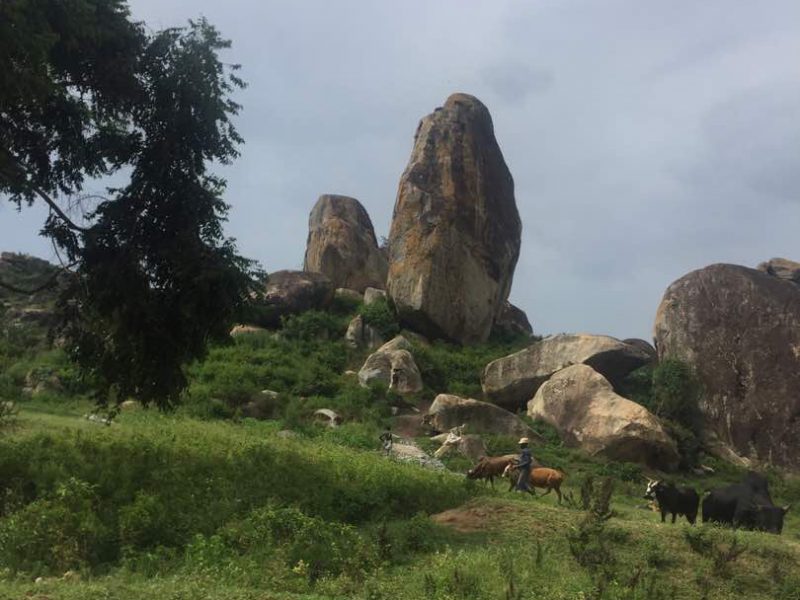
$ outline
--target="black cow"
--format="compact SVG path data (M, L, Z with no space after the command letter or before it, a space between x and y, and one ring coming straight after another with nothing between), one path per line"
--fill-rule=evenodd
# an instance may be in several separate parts
M702 502L702 514L703 522L711 521L743 528L759 530L777 534L782 532L784 517L790 506L776 507L773 503L768 490L768 484L765 477L757 473L750 471L742 482L713 490L709 494Z
M661 514L661 521L665 523L666 513L672 513L672 523L674 524L678 515L685 515L690 524L695 524L699 505L699 496L693 488L687 487L676 487L673 483L650 479L644 497L649 500L655 499L658 503Z

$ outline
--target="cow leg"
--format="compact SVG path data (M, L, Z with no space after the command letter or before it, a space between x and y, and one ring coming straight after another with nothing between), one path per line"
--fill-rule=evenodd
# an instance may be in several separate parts
M673 512L672 514L672 518L671 523L674 524L676 523L677 513Z
M562 502L562 496L560 490L560 489L558 486L554 488L556 492L558 499L559 506Z
M664 523L666 523L665 522L667 511L662 509L661 512L661 522Z
M547 495L552 491L552 488L549 487L545 489L548 490L542 494L542 496Z
M489 477L488 475L488 479L490 483L492 490L495 490L493 481L494 477L490 475Z

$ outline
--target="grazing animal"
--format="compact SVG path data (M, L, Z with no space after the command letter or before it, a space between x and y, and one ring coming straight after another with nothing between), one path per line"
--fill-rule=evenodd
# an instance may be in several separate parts
M661 515L661 523L665 522L667 512L672 514L672 523L674 524L678 515L684 515L691 525L695 524L699 506L699 496L693 488L687 487L677 487L674 483L655 480L649 480L644 497L646 500L657 500Z
M784 517L790 506L779 507L774 505L769 493L767 480L764 476L750 471L741 482L713 490L704 499L702 503L702 522L715 522L743 528L759 530L777 534L782 532Z
M485 456L480 458L477 464L466 473L467 479L484 479L490 482L492 489L494 489L493 481L495 477L503 476L507 467L511 464L515 464L517 459L517 454L502 455L504 456L491 457Z
M530 484L532 488L543 488L548 490L541 495L546 495L555 490L560 505L562 498L560 487L566 477L564 473L555 469L543 467L536 467L531 470L530 475ZM513 488L516 482L516 477L514 472L515 468L515 464L509 464L505 470L502 476L509 478L510 482L509 492Z

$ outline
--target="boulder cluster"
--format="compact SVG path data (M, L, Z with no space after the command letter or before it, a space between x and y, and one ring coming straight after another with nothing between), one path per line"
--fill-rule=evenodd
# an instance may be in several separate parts
M800 264L776 257L753 269L734 265L713 265L688 274L668 287L657 313L653 344L641 339L619 340L605 335L563 334L536 340L527 315L508 301L520 249L522 227L515 200L513 180L496 139L490 112L476 97L456 93L419 122L410 158L400 180L387 242L379 247L371 219L360 202L349 196L322 194L311 211L303 271L281 271L270 275L259 325L273 327L286 315L328 307L337 297L367 303L384 300L407 334L388 340L360 315L349 324L345 340L350 347L372 352L357 375L362 386L383 385L401 395L417 395L425 388L408 336L416 335L463 344L484 343L491 335L526 336L531 340L526 348L487 364L482 374L482 400L438 395L423 420L431 431L445 433L466 424L470 434L485 433L536 436L515 412L553 425L564 443L617 460L634 461L669 469L678 463L677 447L657 418L640 405L620 395L620 384L634 369L666 359L678 359L692 367L703 386L701 409L708 437L727 458L797 466L800 462ZM460 433L452 439L471 440Z

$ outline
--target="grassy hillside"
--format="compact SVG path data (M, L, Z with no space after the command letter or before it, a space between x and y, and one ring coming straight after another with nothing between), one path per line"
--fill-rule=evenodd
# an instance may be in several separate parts
M394 400L385 390L360 388L347 370L359 367L365 356L340 342L345 324L358 306L342 304L329 313L310 313L288 320L280 333L251 334L212 350L206 361L189 367L191 384L181 410L169 415L142 409L121 413L110 427L87 420L91 392L58 350L43 350L40 329L21 327L0 338L0 400L15 400L20 414L0 423L0 598L78 599L197 598L248 599L309 598L562 599L757 598L800 599L800 512L790 510L783 536L699 526L662 524L641 498L647 473L638 465L601 461L562 446L553 430L535 425L547 443L533 450L539 461L566 470L568 500L560 507L553 495L526 499L467 480L460 474L470 463L459 457L446 458L447 472L429 471L382 457L376 440ZM487 361L521 347L522 341L504 340L469 349L414 343L427 389L411 402L424 402L440 391L478 395L480 370ZM702 491L740 478L741 471L704 456L714 475L699 477L689 471L672 477ZM770 471L770 486L776 502L800 504L800 479ZM324 406L338 410L346 424L334 430L312 424L313 409ZM486 436L490 452L497 454L515 450L515 438ZM648 373L639 373L630 384L646 399ZM248 406L255 402L267 420L243 418ZM368 317L391 328L381 307ZM45 384L33 391L21 391L32 379ZM609 501L601 492L606 481L614 487ZM434 449L428 439L417 439L421 448Z
M433 472L385 459L375 450L359 450L321 430L283 440L275 422L216 422L144 411L124 414L109 428L81 418L88 406L81 402L53 404L52 400L30 401L0 443L3 498L0 533L0 598L20 598L33 593L45 598L280 598L284 597L435 598L735 598L797 598L800 557L800 518L790 517L783 536L698 526L660 524L658 515L642 508L640 472L637 466L598 462L554 444L535 451L546 463L560 462L569 473L567 489L576 505L557 506L554 495L533 499L507 494L501 485L495 493L454 473ZM616 483L608 521L592 520L580 506L580 484L588 476L611 476ZM798 481L771 475L775 499L783 502L800 498ZM719 464L716 480L687 479L700 488L738 477L736 471ZM498 450L513 444L513 440L492 439ZM601 596L593 595L599 583L605 590Z

